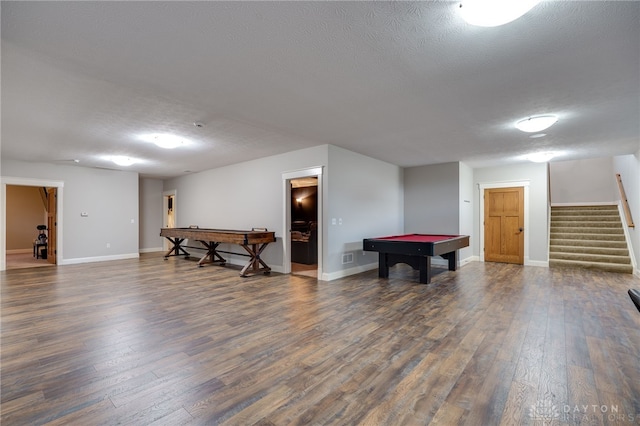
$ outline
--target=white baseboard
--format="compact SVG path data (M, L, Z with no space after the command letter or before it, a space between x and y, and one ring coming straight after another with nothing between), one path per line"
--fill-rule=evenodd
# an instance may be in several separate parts
M6 252L4 252L8 255L11 254L22 254L33 253L33 248L29 248L31 249L18 249L6 250Z
M323 281L331 281L337 279L342 278L364 272L374 269L378 269L378 262L365 265L361 265L346 269L330 273L323 273L321 279Z
M78 258L66 259L58 260L58 265L69 265L86 263L99 262L118 260L139 258L139 253L131 253L129 254L116 255L108 256L100 256L94 257Z
M146 253L157 252L161 252L166 251L162 248L164 247L156 247L152 248L143 248L139 249L139 253Z
M534 260L526 259L525 258L524 265L529 266L544 267L548 268L549 266L549 262L547 261L538 261Z

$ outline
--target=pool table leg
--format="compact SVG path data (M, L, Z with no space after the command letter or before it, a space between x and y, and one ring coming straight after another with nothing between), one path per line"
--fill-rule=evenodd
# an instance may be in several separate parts
M422 262L421 260L419 270L420 278L420 283L429 284L431 280L431 256L424 256Z
M448 269L451 271L456 271L457 267L457 249L456 251L450 252L443 255L441 256L448 260Z
M387 253L385 253L379 252L379 278L388 278L389 276L389 270L388 257Z

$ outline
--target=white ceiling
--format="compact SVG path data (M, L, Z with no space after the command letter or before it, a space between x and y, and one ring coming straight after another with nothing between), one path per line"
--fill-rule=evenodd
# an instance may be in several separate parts
M125 169L109 162L107 156L124 155L144 161L128 168L149 177L171 177L322 144L332 144L404 167L458 161L477 167L521 162L527 153L544 150L560 151L557 161L634 153L640 146L640 1L546 1L518 20L496 29L470 26L458 18L456 2L204 2L110 2L15 2L1 3L2 63L2 158L75 164L69 160L80 159L79 166ZM556 113L561 119L542 139L532 139L512 127L517 119L540 113ZM172 132L190 140L189 146L165 151L139 139L142 134ZM205 124L201 129L194 126L195 120Z

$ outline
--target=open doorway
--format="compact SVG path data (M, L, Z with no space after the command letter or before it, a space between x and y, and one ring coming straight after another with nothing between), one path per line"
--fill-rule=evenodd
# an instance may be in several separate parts
M2 193L1 213L2 231L0 237L0 270L31 268L54 265L58 264L62 254L62 249L60 240L62 232L61 219L61 205L63 182L33 179L3 177L0 188Z
M291 249L291 273L317 278L318 256L318 176L290 179L291 191L290 201L291 219L290 235Z
M176 195L177 197L176 190L172 190L168 191L163 191L163 228L172 228L176 227L177 220L176 219L177 214ZM165 238L163 243L164 245L164 249L168 251L171 247L169 245L169 241Z
M322 175L322 166L293 172L283 173L285 208L283 244L285 256L283 272L312 277L317 279L322 277Z

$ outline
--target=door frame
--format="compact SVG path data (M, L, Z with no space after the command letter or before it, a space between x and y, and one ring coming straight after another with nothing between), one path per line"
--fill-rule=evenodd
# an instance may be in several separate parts
M57 225L56 240L56 265L63 264L63 203L63 193L64 181L16 177L1 176L0 179L0 239L0 271L6 270L6 206L6 189L7 185L29 186L36 187L53 187L57 188L57 195L56 218Z
M515 187L523 187L524 193L524 265L528 265L529 255L529 198L529 190L530 180L523 180L521 181L510 181L498 182L478 183L479 197L479 242L480 246L479 255L481 263L485 261L484 251L485 247L484 241L485 235L484 215L485 207L485 196L484 198L485 189L489 189Z
M318 182L317 193L317 208L318 212L317 229L318 260L317 267L317 278L321 279L323 272L323 224L323 201L324 197L323 190L323 166L319 166L292 171L282 173L283 189L283 234L282 238L283 244L283 273L287 274L291 274L291 240L290 236L291 222L291 185L290 181L298 178L313 177L317 177Z
M163 202L162 223L162 227L167 227L168 225L167 221L168 201L169 197L173 197L173 203L172 205L174 221L174 226L177 226L177 189L163 191ZM167 252L170 248L170 242L165 238L163 238L163 250Z

